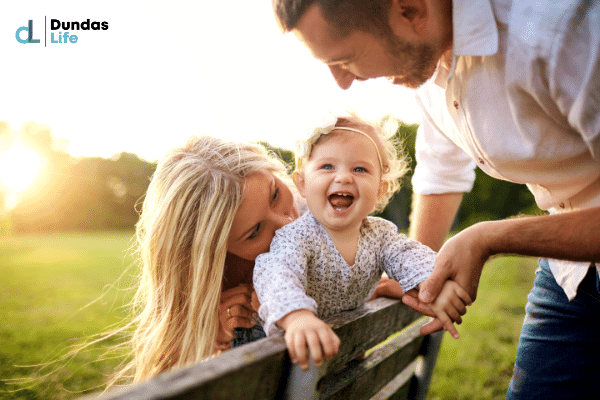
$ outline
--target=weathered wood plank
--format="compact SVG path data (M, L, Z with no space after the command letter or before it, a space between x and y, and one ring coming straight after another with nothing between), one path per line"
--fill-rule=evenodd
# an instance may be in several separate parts
M409 370L400 376L406 381L396 383L397 389L407 382L410 383L416 366L410 364L417 358L423 340L419 332L420 327L427 322L427 319L421 319L407 329L387 340L371 352L361 361L352 361L341 371L325 376L321 381L319 387L321 394L320 398L329 400L348 399L369 399L376 394L390 382L396 378L401 371Z
M414 359L405 369L389 382L369 400L386 400L398 398L403 399L407 399L411 384L414 378L414 374L418 363L418 359Z
M186 400L191 399L266 399L281 398L286 387L290 364L283 336L275 336L254 342L226 352L220 356L179 370L162 374L149 381L104 394L99 399L106 400L143 399L151 400L158 399ZM339 354L326 365L326 373L335 372L356 358L421 316L397 300L381 298L367 303L359 309L343 313L328 320L342 340ZM397 374L401 371L400 364L385 360L390 356L383 356L383 352L393 352L388 345L385 349L378 349L368 356L368 363L363 363L363 373L356 376L354 387L364 385L372 381L379 382L378 389L370 389L371 394L375 393ZM406 347L400 358L406 359L408 363L416 358L412 347L419 348L417 343ZM83 399L97 398L97 394ZM389 369L395 373L383 372Z
M276 398L280 384L286 382L289 362L285 345L282 337L270 337L231 350L218 357L182 369L161 374L153 379L124 389L101 396L102 400L146 399L150 400L159 399L185 400L190 399L214 399L218 400L243 399L271 399ZM86 397L90 399L96 397Z
M329 324L333 325L333 329L341 340L339 352L327 365L327 373L334 372L350 361L362 355L368 350L387 339L390 335L401 330L423 316L399 301L386 298L379 298L366 303L358 309L342 313L326 320Z

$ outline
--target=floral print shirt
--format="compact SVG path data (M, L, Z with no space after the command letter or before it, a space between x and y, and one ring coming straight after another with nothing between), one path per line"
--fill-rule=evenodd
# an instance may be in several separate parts
M253 277L254 286L261 304L259 314L267 335L282 331L275 323L293 310L309 309L322 318L361 306L373 293L384 271L393 279L398 281L405 292L413 288L428 277L433 269L436 253L428 247L399 233L393 223L377 217L366 217L361 226L354 266L348 265L323 227L308 211L302 217L278 230L271 244L270 252L259 255L256 260Z

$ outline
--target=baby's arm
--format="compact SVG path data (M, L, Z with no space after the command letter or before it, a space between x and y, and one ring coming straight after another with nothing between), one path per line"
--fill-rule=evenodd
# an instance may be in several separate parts
M306 370L308 367L309 355L317 366L322 364L323 358L329 359L339 352L340 339L326 323L317 317L312 311L305 309L301 309L290 312L278 321L278 325L285 330L285 340L292 362L299 364L301 368Z
M461 315L466 314L466 306L472 304L472 300L466 291L458 284L451 280L447 280L444 285L440 294L433 303L429 304L429 306L436 316L441 322L444 327L455 339L459 338L458 332L452 322L462 323Z

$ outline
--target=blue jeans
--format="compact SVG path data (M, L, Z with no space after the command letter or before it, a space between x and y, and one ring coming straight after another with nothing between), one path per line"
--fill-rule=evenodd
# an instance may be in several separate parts
M250 342L266 337L266 335L260 323L256 323L255 327L249 328L234 328L234 338L232 343L232 347L237 347Z
M507 393L507 400L526 399L600 399L600 281L596 268L591 268L579 287L575 298L569 302L563 290L556 282L549 268L547 260L541 259L532 291L529 295L512 378Z

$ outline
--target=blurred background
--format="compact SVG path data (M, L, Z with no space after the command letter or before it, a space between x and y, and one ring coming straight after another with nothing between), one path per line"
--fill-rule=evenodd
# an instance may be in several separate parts
M325 109L353 108L371 118L393 118L402 122L397 134L412 157L415 133L420 121L410 90L379 80L357 83L347 92L337 88L326 67L314 60L293 36L281 34L270 11L270 3L235 0L229 2L108 0L83 2L57 0L0 3L0 47L2 51L0 111L0 355L0 399L72 398L97 389L128 355L121 334L81 348L128 322L128 302L135 287L137 268L132 251L134 226L138 218L137 205L143 196L158 159L169 148L183 144L189 135L204 133L233 140L258 141L289 162L294 138ZM460 343L444 341L431 390L431 399L503 398L510 377L526 295L533 279L533 259L499 257L485 271L478 299L462 325ZM498 219L522 213L539 213L526 187L490 179L478 171L474 191L466 196L454 227L455 231L481 220ZM107 21L109 30L69 32L78 36L77 43L52 43L50 26L50 21ZM410 173L402 189L382 215L406 230L410 211ZM41 42L20 44L14 35L32 19L32 38Z

